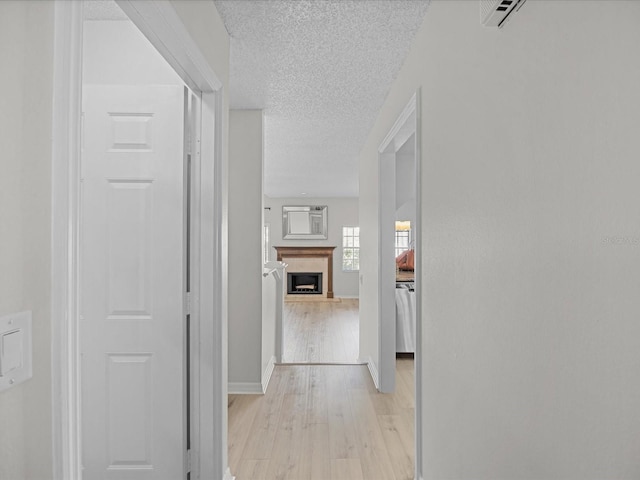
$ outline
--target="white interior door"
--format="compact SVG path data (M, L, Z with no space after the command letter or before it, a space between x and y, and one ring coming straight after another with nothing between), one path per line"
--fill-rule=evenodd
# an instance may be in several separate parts
M185 227L183 153L183 89L179 86L85 86L83 94L84 132L82 161L81 310L83 479L158 479L177 480L185 477L186 427L184 287Z

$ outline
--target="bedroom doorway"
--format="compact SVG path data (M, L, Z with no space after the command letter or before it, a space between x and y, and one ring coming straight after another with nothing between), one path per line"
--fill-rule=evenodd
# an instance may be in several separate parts
M421 478L422 423L421 418L421 349L422 342L420 277L421 273L421 182L420 129L420 92L418 89L398 118L379 148L379 256L380 274L379 281L378 356L379 360L377 388L380 392L389 393L397 391L396 366L408 357L413 357L415 406L414 432L415 444L415 478ZM408 235L404 234L405 229L409 230Z

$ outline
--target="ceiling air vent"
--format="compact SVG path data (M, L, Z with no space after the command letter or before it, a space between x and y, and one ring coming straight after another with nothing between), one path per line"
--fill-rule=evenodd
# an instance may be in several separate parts
M480 0L480 9L482 25L490 27L502 27L514 12L518 11L525 2L527 0Z

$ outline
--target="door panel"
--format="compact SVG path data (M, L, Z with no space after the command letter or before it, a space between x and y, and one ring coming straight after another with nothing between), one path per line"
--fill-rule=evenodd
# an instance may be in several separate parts
M124 468L128 466L133 466L149 468L154 467L151 453L153 437L151 412L152 408L152 372L154 359L152 354L107 354L107 412L106 423L108 434L107 453L109 466Z
M84 132L82 163L81 295L82 313L81 326L83 430L83 479L184 479L186 404L185 380L184 263L183 112L183 89L178 86L129 87L115 86L85 86L83 94Z
M107 287L108 301L107 318L113 320L151 320L151 296L152 288L150 275L152 226L151 217L153 205L153 182L148 180L123 181L107 180L107 209L106 214L108 246L107 257L108 283Z

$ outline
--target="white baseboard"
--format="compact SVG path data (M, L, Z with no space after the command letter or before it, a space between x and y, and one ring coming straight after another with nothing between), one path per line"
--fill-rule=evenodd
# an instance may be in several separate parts
M262 393L266 393L267 388L274 369L276 357L272 356L262 376Z
M223 480L235 480L235 478L231 473L229 468L228 467L224 475Z
M273 372L275 364L275 356L272 356L262 376L262 382L229 382L228 387L228 394L264 394L265 392Z
M262 386L261 382L229 382L228 387L228 394L263 394Z
M375 385L376 389L380 390L379 389L379 376L377 368L372 358L373 357L369 357L367 361L367 365Z

